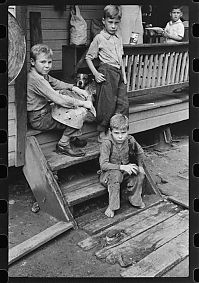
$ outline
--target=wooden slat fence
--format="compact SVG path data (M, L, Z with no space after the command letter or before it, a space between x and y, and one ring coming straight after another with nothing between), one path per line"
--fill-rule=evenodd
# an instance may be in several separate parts
M174 84L179 84L183 83L188 82L189 78L189 63L188 48L188 44L186 41L185 43L173 44L174 45L166 44L146 44L134 46L130 45L124 45L124 52L125 54L124 61L126 65L127 79L127 88L128 92L132 92L132 96L141 95L143 90L168 86Z

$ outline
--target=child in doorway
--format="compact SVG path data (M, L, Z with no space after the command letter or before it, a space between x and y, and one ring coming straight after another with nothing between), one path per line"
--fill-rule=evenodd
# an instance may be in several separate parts
M126 183L129 202L134 206L139 208L143 208L146 206L142 200L142 186L145 174L142 164L144 157L144 152L140 145L136 141L133 136L128 134L128 119L125 115L119 114L115 114L110 120L110 130L109 134L106 139L103 140L100 149L100 157L99 159L101 171L100 178L100 183L108 188L109 198L109 203L108 207L105 212L105 215L109 217L114 217L114 211L120 209L120 185L124 182Z
M184 26L180 18L181 18L183 14L182 12L182 8L178 6L173 6L171 10L170 15L171 20L168 22L165 28L162 33L162 35L165 39L165 42L168 43L176 43L181 42L184 36Z
M32 47L30 53L30 58L31 68L28 74L27 91L27 103L28 119L32 128L40 130L49 130L56 129L63 130L63 134L57 145L57 151L60 153L72 156L81 156L86 155L84 151L77 147L84 147L87 142L78 138L81 134L81 128L74 126L80 124L81 126L86 119L86 115L83 118L82 115L78 116L79 110L83 109L84 113L88 113L84 109L91 110L93 106L91 101L87 100L87 92L71 84L63 82L52 77L48 74L52 67L52 60L53 52L47 45L41 44L37 44ZM57 121L53 118L51 105L52 101L56 107L56 105L63 106L66 110L66 114L68 114L68 120L65 118L65 124ZM82 99L74 98L75 94L83 97ZM79 119L80 121L75 121Z
M102 22L105 28L100 33L95 36L86 55L86 60L89 67L94 76L97 83L95 106L97 114L96 118L98 123L97 129L99 133L98 141L101 142L104 137L105 139L109 125L110 119L114 114L119 113L128 116L129 104L126 85L127 83L124 65L122 59L123 51L123 47L121 35L118 32L118 28L122 15L120 6L109 5L104 8L104 15ZM91 60L98 57L100 61L98 71Z

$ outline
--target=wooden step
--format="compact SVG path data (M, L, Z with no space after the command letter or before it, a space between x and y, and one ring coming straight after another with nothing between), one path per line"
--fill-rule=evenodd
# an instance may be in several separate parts
M75 157L69 156L62 154L58 154L55 150L55 144L54 146L52 145L47 149L49 150L45 150L45 156L50 167L52 171L55 171L69 167L73 165L97 158L99 155L99 144L96 139L90 138L89 137L87 146L83 148L85 149L86 155L82 157Z
M97 197L106 193L107 189L99 183L99 180L97 174L96 176L88 177L85 178L75 184L61 184L60 187L66 200L67 201L69 206L72 206L90 199L93 198Z
M60 187L65 198L68 203L69 206L73 206L79 203L81 203L92 198L94 198L104 194L107 192L107 189L99 183L98 175L97 174L92 176L88 176L70 184L66 183L65 184L61 184Z

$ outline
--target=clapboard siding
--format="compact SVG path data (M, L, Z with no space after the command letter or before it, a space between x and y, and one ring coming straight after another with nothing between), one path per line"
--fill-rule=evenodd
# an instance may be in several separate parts
M15 99L15 95L14 82L12 82L12 84L8 86L8 165L10 166L14 166L15 164L15 154L16 136L16 116Z
M61 12L55 10L53 6L33 5L35 6L28 6L27 9L27 63L29 62L30 50L30 33L29 12L41 12L41 22L43 42L51 47L54 53L53 59L54 61L53 70L62 70L62 45L68 45L70 37L70 6L66 4L65 11ZM90 30L91 20L95 18L98 19L102 18L103 14L103 10L104 6L102 5L79 5L80 10L83 17L87 23L87 44L91 43L90 42ZM28 68L30 67L29 63L28 63Z

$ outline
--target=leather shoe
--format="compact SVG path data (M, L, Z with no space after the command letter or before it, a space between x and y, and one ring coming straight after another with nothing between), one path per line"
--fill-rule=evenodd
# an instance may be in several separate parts
M61 153L67 155L76 157L80 157L85 155L85 151L84 153L83 151L79 149L75 149L73 148L69 145L64 146L59 144L58 145L57 143L56 148L57 153Z
M85 140L80 140L79 138L75 137L73 138L71 138L70 141L71 144L76 147L85 147L87 145L87 141Z

